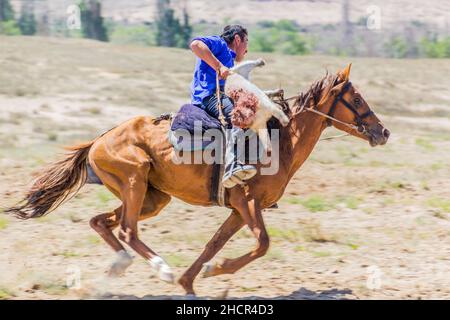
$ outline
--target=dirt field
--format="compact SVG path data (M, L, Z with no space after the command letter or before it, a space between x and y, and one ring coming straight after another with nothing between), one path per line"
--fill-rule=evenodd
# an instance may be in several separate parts
M320 142L310 158L292 180L276 210L266 210L264 217L272 240L269 253L235 274L197 280L196 289L199 297L222 297L226 291L229 298L318 299L450 299L450 163L450 60L409 60L353 59L352 81L393 134L385 147L371 148L366 142L349 137ZM188 101L188 90L194 59L188 51L172 49L123 47L81 40L0 37L0 207L13 205L21 198L35 171L58 157L62 146L93 138L109 128L135 115L157 115L166 111L176 111L181 103ZM118 206L118 201L103 186L84 186L76 197L46 217L28 221L20 221L0 213L0 299L77 299L81 298L130 299L180 298L183 294L182 287L161 282L143 259L137 257L125 276L118 279L108 279L105 273L114 258L113 252L88 225L89 218ZM141 238L168 261L178 277L191 264L228 214L227 209L193 207L174 199L158 217L140 223ZM307 56L303 57L263 55L267 62L266 68L255 72L253 80L263 88L284 87L291 96L325 74L325 68L332 72L350 62L348 58ZM250 250L255 243L251 233L243 228L216 258L237 256ZM81 289L69 288L66 282L75 269L80 271ZM326 130L325 136L337 134L335 130Z

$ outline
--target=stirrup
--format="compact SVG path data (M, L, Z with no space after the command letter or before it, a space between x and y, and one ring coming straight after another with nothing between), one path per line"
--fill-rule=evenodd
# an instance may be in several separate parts
M251 165L243 165L239 164L230 172L228 172L224 175L229 175L229 177L225 179L226 178L222 179L222 182L225 188L231 188L238 184L242 184L246 183L244 181L251 179L252 177L256 175L257 171L255 167Z
M231 188L239 184L243 184L244 182L237 177L232 174L226 180L222 179L222 183L225 188Z
M237 177L241 180L244 181L248 180L252 178L256 175L257 171L257 170L254 166L250 165L244 165L246 164L242 165L239 165L239 170L237 170L234 172L232 174Z

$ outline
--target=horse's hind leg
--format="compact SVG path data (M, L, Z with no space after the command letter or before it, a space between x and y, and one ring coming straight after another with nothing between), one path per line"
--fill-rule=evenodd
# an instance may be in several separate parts
M150 168L149 161L144 160L148 157L143 150L137 148L133 151L136 156L136 165L124 164L121 169L121 174L120 193L123 204L123 209L120 222L119 239L125 242L136 252L149 262L152 267L159 273L159 277L164 281L172 283L174 279L172 271L165 261L143 242L138 238L138 229L137 224L143 209L147 211L143 216L151 216L157 214L170 200L169 196L153 189L148 190L155 196L151 202L145 202L148 186L148 173Z
M178 281L185 290L187 294L194 294L193 286L193 282L205 263L211 260L226 243L244 224L244 222L239 213L235 209L226 220L208 243L200 256L182 276Z
M112 232L119 224L123 208L121 206L112 212L98 215L90 220L90 226L109 244L118 255L116 259L110 268L109 273L110 276L121 276L132 263L132 258L126 251L123 246ZM143 220L157 215L161 210L164 207L170 202L171 197L167 194L163 193L156 189L149 187L144 202L141 212L139 216L139 220Z
M90 225L113 249L117 253L117 257L111 266L109 272L109 276L118 276L122 275L125 271L132 263L132 258L125 249L113 233L112 230L119 225L120 216L122 212L122 206L119 207L112 212L101 214L96 216L90 220Z
M117 253L118 257L112 265L109 273L114 276L122 274L126 269L132 263L132 259L123 246L112 232L119 224L135 223L136 226L127 230L123 228L119 237L131 246L136 251L147 259L154 257L160 258L152 251L144 245L140 247L138 239L130 239L125 235L128 233L137 235L137 220L142 220L157 215L160 211L170 200L170 196L155 189L147 185L147 176L149 168L148 156L140 149L134 147L132 151L129 147L124 154L130 160L125 163L119 160L112 163L99 162L101 166L97 165L95 153L90 162L91 166L106 187L118 198L122 200L123 205L112 212L99 215L90 220L91 225L99 234ZM114 174L110 172L111 168L119 168L120 166L121 170ZM130 159L130 150L132 154L134 159Z
M117 257L111 266L108 272L110 276L121 276L132 263L132 258L114 234L113 229L118 226L123 210L123 206L120 207L111 212L98 215L94 217L90 220L90 225L116 253ZM95 162L91 162L91 166L106 188L118 198L120 199L120 194L118 190L120 185L120 180L114 175L98 167Z

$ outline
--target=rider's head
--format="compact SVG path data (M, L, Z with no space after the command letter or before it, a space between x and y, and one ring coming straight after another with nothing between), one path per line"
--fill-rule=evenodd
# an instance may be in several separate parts
M248 50L248 34L247 29L239 25L227 25L223 30L221 37L225 40L229 47L236 52L236 60L239 61L243 60L244 57Z

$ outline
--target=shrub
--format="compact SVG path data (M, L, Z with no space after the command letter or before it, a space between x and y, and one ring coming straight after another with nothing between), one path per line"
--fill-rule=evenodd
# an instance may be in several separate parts
M449 58L450 56L450 37L447 37L440 40L435 37L433 39L423 38L420 43L421 50L422 50L426 57L433 58Z
M260 52L276 52L293 55L300 55L309 53L310 43L300 34L298 25L294 22L289 20L282 20L273 23L271 22L262 22L257 25L262 28L250 33L250 41L249 43L251 51Z
M137 25L135 26L119 26L112 28L110 35L110 41L115 43L124 44L136 44L140 45L149 46L155 45L155 38L154 33L148 26L142 25Z
M403 39L399 37L394 37L389 41L385 44L385 48L389 57L396 58L404 58L407 56L408 52L408 46L407 42Z
M0 22L0 33L6 35L12 36L21 35L21 33L20 29L17 24L16 21L10 20L8 21Z

